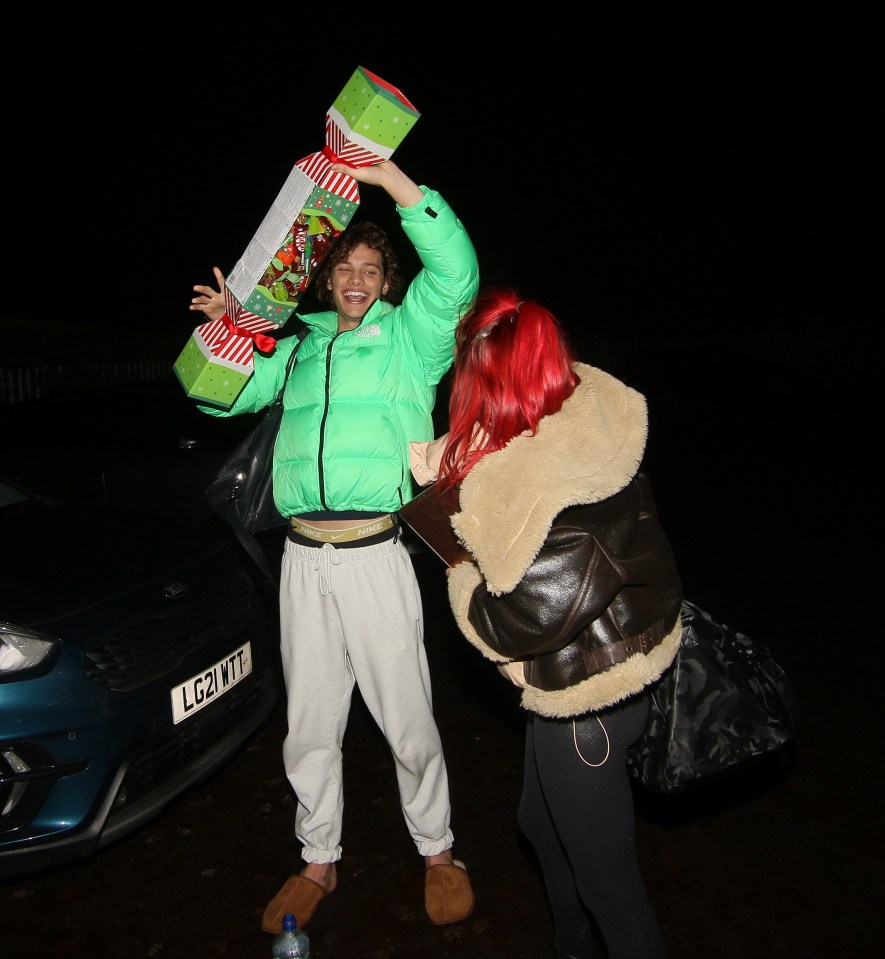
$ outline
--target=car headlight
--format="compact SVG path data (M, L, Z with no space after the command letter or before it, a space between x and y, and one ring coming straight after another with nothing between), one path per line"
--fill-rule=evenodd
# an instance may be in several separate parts
M0 620L0 677L31 669L43 662L53 649L57 642L54 638Z

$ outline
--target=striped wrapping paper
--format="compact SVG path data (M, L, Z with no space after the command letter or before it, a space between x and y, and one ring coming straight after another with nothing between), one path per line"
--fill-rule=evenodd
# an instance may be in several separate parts
M226 316L235 328L229 329L223 318L203 324L198 329L208 350L215 356L241 364L248 364L252 357L255 338L249 333L258 334L277 328L277 325L242 308L232 294L225 288ZM269 344L271 351L274 344Z

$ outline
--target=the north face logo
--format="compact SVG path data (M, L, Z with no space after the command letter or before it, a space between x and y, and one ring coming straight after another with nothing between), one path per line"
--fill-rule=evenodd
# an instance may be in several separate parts
M361 326L354 331L353 335L357 337L372 337L379 336L381 333L380 327L376 323L372 323L367 326Z

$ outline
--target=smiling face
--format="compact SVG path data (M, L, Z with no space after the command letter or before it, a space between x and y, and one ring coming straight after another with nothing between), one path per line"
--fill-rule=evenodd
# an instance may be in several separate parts
M371 305L388 292L380 252L360 242L353 248L347 258L340 261L332 267L327 283L327 288L331 293L338 316L338 332L356 328L361 322Z

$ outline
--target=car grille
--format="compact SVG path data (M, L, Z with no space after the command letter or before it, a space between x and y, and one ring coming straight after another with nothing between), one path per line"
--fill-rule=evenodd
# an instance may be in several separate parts
M236 573L218 582L202 596L200 602L173 616L160 616L135 624L90 644L86 652L85 672L91 679L112 690L122 692L134 690L165 675L206 642L236 633L257 614L253 604L254 590L246 573Z
M179 772L187 769L216 742L243 724L247 717L259 715L263 709L258 700L268 697L268 688L259 675L254 674L225 693L224 697L205 710L178 726L168 736L156 741L134 756L117 797L115 808L110 817L123 805L127 807L154 790Z

